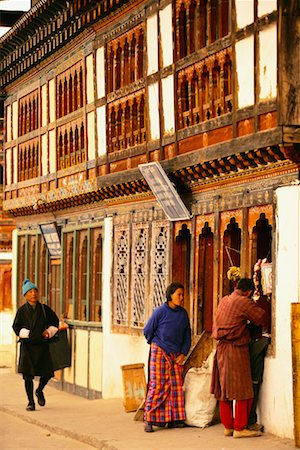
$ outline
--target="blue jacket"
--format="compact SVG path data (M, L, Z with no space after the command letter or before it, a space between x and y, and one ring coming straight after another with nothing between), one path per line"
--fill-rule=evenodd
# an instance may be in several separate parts
M187 356L191 343L191 332L189 319L186 310L180 306L173 309L169 307L167 301L153 312L144 329L144 334L148 343L150 344L154 342L165 351L168 353L182 353Z

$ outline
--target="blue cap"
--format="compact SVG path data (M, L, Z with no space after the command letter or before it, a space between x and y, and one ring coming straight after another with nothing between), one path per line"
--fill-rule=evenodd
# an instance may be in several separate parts
M28 279L25 279L22 286L22 295L25 296L25 295L28 291L32 289L36 289L38 292L38 287Z

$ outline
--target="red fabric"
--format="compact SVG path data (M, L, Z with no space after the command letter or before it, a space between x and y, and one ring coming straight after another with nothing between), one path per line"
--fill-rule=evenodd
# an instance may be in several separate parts
M253 399L247 399L243 400L237 400L235 403L235 417L233 418L233 401L220 401L220 415L221 421L224 427L228 429L233 429L239 431L243 430L248 424L248 419L252 404Z
M174 421L184 421L186 417L184 407L183 379L182 378L183 367L174 362L178 354L166 354L157 344L151 343L150 369L148 391L145 406L144 420L148 422L164 423Z
M241 400L248 399L253 397L253 391L251 374L249 350L250 335L247 324L248 320L257 325L264 324L266 316L265 312L253 302L245 296L239 290L235 290L232 295L224 297L219 303L213 328L213 337L219 341L217 347L214 361L211 388L211 393L213 393L217 399L224 400Z

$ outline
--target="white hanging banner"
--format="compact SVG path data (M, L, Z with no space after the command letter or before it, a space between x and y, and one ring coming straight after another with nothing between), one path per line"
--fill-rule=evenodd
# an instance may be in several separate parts
M192 218L190 214L176 190L164 170L158 162L153 162L151 163L143 164L138 166L143 176L147 182L151 190L164 211L167 217L171 221L184 220Z

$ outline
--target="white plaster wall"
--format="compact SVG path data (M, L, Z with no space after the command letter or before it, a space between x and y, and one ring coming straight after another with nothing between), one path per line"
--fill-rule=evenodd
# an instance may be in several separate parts
M17 183L18 181L18 153L17 146L16 146L12 148L13 162L13 183Z
M50 132L49 130L49 163L50 173L55 173L56 171L56 141L55 130L51 130Z
M13 319L11 310L4 312L0 312L0 367L13 367L13 344L12 325Z
M106 218L104 222L103 263L103 289L102 293L103 303L102 307L103 315L102 321L103 327L103 387L102 392L103 398L118 398L123 397L122 365L137 363L144 363L146 370L147 364L149 347L146 343L144 337L131 336L124 334L120 334L112 333L111 329L112 321L111 319L112 315L112 266L113 234L113 223L112 218Z
M237 69L238 91L238 107L241 108L255 104L254 103L254 36L249 36L249 37L240 41L236 42L236 57Z
M94 100L94 75L93 58L93 54L91 54L86 57L86 86L87 102L88 104L93 102Z
M12 139L16 139L18 136L18 103L16 100L12 105Z
M153 83L148 86L148 98L149 104L150 126L150 136L152 140L159 139L160 135L159 118L159 102L158 83Z
M97 49L96 54L96 67L97 87L97 98L101 98L105 96L105 72L104 51L104 47L101 47Z
M276 189L277 202L276 221L276 253L274 258L276 266L275 271L275 293L272 307L275 308L275 340L276 344L275 357L267 357L265 363L264 380L262 386L260 403L261 407L261 416L260 421L264 424L266 431L273 433L281 437L293 438L293 399L292 366L291 346L290 303L300 301L299 291L300 275L299 271L300 221L300 186L289 186Z
M47 124L47 86L48 85L44 84L41 89L42 103L42 126L46 126Z
M88 148L88 160L93 160L96 158L96 154L95 133L95 112L93 111L87 114L87 128Z
M75 384L79 386L87 388L88 386L88 331L84 330L76 329L76 347L75 370Z
M273 24L268 27L259 33L259 52L260 56L259 67L260 94L259 96L261 100L275 98L277 93L277 28L276 24Z
M172 5L171 3L160 11L160 23L161 41L162 57L162 61L163 67L173 64L173 44L172 21Z
M144 337L131 336L124 334L110 334L105 337L106 356L103 360L103 398L119 398L123 397L122 365L141 363L144 363L145 367L145 374L147 378L147 366L149 346L146 342Z
M11 105L8 105L6 109L6 140L7 142L11 141L12 137L11 132Z
M105 105L102 106L97 108L97 128L98 148L98 156L106 154L106 109Z
M103 336L101 332L95 331L90 331L90 358L89 365L90 369L89 380L89 388L101 392L102 390L102 366L103 354L102 350L103 342Z
M50 123L54 122L55 121L56 113L55 114L56 108L55 109L56 101L55 84L55 80L53 79L52 78L49 82L48 87L49 85L49 97L48 95L49 101L49 119Z
M164 134L173 134L175 129L174 108L174 82L173 75L171 75L162 79L162 91L163 103L164 125Z
M260 17L266 14L268 14L272 12L273 11L277 10L277 0L258 0L258 17Z
M149 75L158 71L158 33L157 18L157 14L150 16L147 20L147 74Z
M241 29L250 24L253 23L254 19L254 0L236 0L236 14L237 28Z
M74 349L75 349L74 342L75 342L74 337L74 333L73 329L69 329L68 331L68 335L71 347L71 367L65 368L63 371L64 379L67 383L74 384L74 369L75 365L74 362L75 358Z
M46 175L48 172L48 140L47 133L46 133L42 135L41 139L42 153L41 157L42 169L42 176Z
M7 185L13 184L12 183L12 151L11 149L7 149L6 152L6 181Z

